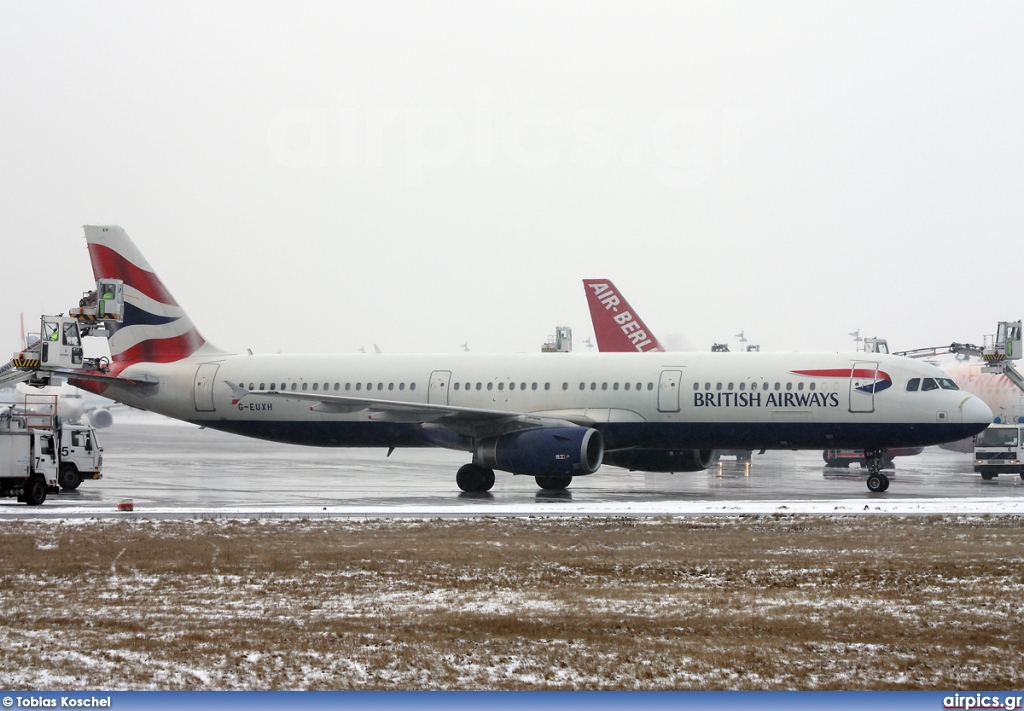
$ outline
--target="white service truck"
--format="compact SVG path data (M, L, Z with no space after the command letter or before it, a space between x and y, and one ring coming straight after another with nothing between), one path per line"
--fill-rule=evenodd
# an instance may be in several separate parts
M15 497L28 505L40 505L46 500L47 494L58 494L61 488L75 489L83 478L96 479L101 478L102 452L92 428L81 425L61 425L58 420L54 426L39 427L31 426L27 418L6 414L0 415L0 497Z
M1019 424L992 424L975 437L974 454L974 471L981 474L983 479L990 480L1002 473L1018 474L1024 480L1024 461L1022 449L1024 442L1024 425Z

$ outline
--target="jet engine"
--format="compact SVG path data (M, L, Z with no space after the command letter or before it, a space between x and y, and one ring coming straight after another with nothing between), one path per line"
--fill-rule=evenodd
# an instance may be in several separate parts
M654 449L632 449L605 453L604 459L605 463L635 471L660 472L693 472L705 470L714 460L714 450L704 449L670 450Z
M107 408L97 408L87 413L88 421L91 426L96 429L101 429L110 427L113 423L113 415Z
M603 461L604 443L600 432L592 428L576 427L551 427L521 431L483 440L477 447L475 462L483 466L522 475L549 477L562 477L592 474L598 470Z

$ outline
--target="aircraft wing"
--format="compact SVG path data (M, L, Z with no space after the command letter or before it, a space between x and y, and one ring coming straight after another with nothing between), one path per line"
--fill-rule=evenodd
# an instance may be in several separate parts
M324 393L258 390L250 391L228 381L224 381L233 390L233 404L248 396L256 396L305 401L315 403L310 409L319 412L337 414L365 412L368 419L378 421L421 423L431 428L443 428L462 436L478 438L496 436L518 431L548 427L591 426L595 420L576 414L560 414L554 417L538 413L521 413L446 405L334 395Z

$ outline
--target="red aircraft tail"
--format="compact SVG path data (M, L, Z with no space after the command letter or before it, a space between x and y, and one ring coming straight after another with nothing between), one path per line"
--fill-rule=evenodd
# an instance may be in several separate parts
M587 297L598 346L599 352L648 352L665 351L665 349L642 320L632 309L625 299L610 280L602 279L584 279L583 283Z

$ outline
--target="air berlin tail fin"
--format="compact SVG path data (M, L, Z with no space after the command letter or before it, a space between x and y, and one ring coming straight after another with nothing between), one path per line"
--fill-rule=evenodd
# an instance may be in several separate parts
M120 226L84 226L84 228L95 279L120 279L124 286L124 310L122 323L108 324L109 335L108 342L113 362L124 366L141 362L172 362L197 354L221 352L202 338L189 317L177 303L151 268L148 262Z
M587 297L598 346L599 352L652 352L665 350L658 340L609 279L584 279L583 283Z

